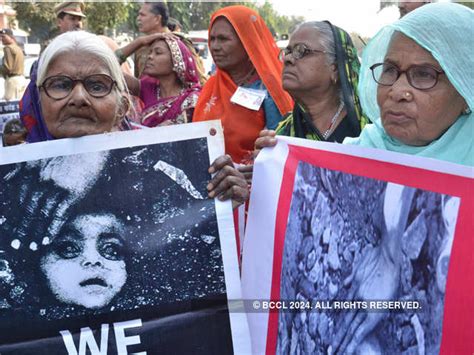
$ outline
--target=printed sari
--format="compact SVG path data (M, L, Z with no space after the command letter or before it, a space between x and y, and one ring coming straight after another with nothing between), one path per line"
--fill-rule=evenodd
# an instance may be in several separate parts
M177 75L183 87L179 95L175 96L162 98L160 95L160 88L159 81L148 76L143 76L140 80L140 97L144 104L144 108L141 114L141 124L148 127L154 127L166 124L170 124L185 123L191 121L195 105L196 106L201 89L199 82L199 76L193 56L185 44L181 40L167 39L165 41L170 49L173 65L173 70Z

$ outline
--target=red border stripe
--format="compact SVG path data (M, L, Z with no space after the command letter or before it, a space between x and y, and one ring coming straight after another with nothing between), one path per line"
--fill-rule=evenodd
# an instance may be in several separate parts
M449 269L449 275L446 289L441 354L474 353L474 323L471 318L474 313L474 257L472 256L474 248L474 238L472 238L474 224L473 213L474 208L473 179L469 178L386 162L378 161L344 154L289 145L289 153L285 166L276 217L273 269L271 292L271 300L280 300L280 292L282 261L285 235L292 196L296 171L299 161L303 161L319 167L374 179L391 182L448 195L461 197L461 202ZM270 311L269 316L266 353L273 355L276 351L278 332L278 311Z

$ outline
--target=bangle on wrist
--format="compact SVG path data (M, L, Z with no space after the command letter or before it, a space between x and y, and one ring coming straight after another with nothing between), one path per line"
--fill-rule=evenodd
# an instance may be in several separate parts
M122 49L119 48L114 52L120 64L122 64L127 61L127 56L123 53Z

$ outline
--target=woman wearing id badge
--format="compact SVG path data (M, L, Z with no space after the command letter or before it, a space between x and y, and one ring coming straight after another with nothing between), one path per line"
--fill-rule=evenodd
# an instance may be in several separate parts
M281 78L282 64L278 57L278 49L268 28L258 13L244 6L229 6L217 11L212 15L209 30L209 45L212 56L217 68L216 74L210 78L203 88L193 115L193 122L217 119L221 119L224 130L226 151L235 163L244 163L251 155L255 140L262 128L275 129L281 120L283 115L292 110L293 104L290 95L283 90Z

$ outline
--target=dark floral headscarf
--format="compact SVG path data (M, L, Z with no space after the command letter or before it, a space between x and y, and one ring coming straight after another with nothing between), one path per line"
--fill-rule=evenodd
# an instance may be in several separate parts
M350 36L345 30L333 25L328 21L323 21L328 24L332 31L334 39L336 63L338 70L338 76L341 89L342 98L347 113L346 117L331 135L328 140L342 142L347 133L359 135L363 127L369 122L362 112L359 96L357 91L360 63L355 46L354 46ZM311 118L300 104L296 103L293 112L286 116L277 128L277 134L315 140L323 140L321 135L313 126Z

